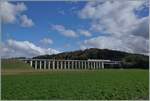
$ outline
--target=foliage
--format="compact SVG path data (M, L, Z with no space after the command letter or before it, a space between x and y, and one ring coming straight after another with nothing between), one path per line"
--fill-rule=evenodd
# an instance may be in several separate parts
M148 57L144 57L139 55L130 55L126 56L124 59L123 57L123 62L126 64L130 63L129 64L131 65L127 66L131 68L132 66L132 68L137 67L147 68L147 70L149 66L149 62L148 59L149 61Z

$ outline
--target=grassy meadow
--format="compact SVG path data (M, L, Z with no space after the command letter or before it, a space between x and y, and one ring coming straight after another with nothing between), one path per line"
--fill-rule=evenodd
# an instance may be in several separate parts
M77 100L81 99L82 100L94 100L123 99L127 99L125 100L132 99L132 100L139 99L137 100L144 99L148 99L149 91L149 80L148 76L149 72L148 70L132 69L121 70L121 69L98 70L70 71L37 71L30 68L28 68L29 66L23 63L19 62L21 64L17 66L18 62L12 61L3 60L2 63L2 70L6 71L2 73L1 88L2 88L1 93L2 99L9 100L7 99L20 100L24 100L28 99L37 100L46 99L44 100L54 99L58 100L63 99L63 100L67 99L72 100L76 99ZM7 73L7 71L12 72L14 67L15 72L11 74L12 73ZM23 67L26 65L27 66L27 70ZM16 67L15 69L15 64L12 63L16 63ZM9 71L11 67L12 71ZM25 73L21 71L27 71ZM22 73L16 73L20 71ZM19 71L16 70L19 69Z

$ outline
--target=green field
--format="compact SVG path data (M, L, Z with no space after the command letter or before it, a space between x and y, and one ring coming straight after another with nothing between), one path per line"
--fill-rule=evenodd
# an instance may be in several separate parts
M15 69L19 69L23 70L24 68L24 70L33 69L28 65L30 64L26 64L22 61L18 61L13 59L2 59L1 63L2 61L2 69L10 69L8 70L13 69L14 70Z
M27 73L7 75L7 74L2 75L1 88L2 88L1 93L2 91L2 99L8 99L19 100L32 99L36 100L37 99L77 99L91 100L98 99L102 100L109 99L139 99L137 100L144 99L148 99L149 91L148 93L149 88L148 75L148 70L139 70L133 69L129 70L115 70L111 69L113 70L85 71L59 71L39 72ZM5 67L3 63L2 61L2 66Z

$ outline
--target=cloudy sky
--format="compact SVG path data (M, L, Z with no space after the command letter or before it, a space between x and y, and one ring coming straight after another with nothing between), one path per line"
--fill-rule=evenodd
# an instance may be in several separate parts
M8 2L2 2L0 7L2 22L2 32L1 57L7 57L24 56L29 57L46 54L56 54L62 52L90 48L110 49L124 51L133 53L148 54L149 29L149 23L148 18L149 14L148 7L148 0L137 1L135 0L129 1L117 0L113 1L101 0L92 2L84 1L73 2L65 1L46 1L34 2L36 1Z

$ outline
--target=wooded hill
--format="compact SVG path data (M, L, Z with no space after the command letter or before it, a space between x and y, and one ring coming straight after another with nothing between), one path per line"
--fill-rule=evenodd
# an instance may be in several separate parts
M96 59L105 59L118 61L122 61L123 67L121 68L147 68L148 70L149 66L149 56L139 54L135 54L124 52L113 50L104 49L90 48L90 49L74 51L70 52L65 52L57 54L49 55L43 55L35 57L32 58L37 59L59 59L63 60L64 59L69 60L73 59L71 60L79 60Z

